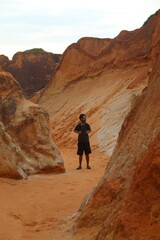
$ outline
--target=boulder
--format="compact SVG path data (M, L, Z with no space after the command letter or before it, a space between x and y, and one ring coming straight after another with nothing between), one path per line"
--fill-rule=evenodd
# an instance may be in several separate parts
M21 175L23 178L23 173L28 175L37 173L60 172L64 172L63 160L61 156L60 152L50 136L49 121L49 115L42 107L27 100L24 97L17 81L13 78L11 74L3 72L0 72L0 112L1 130L4 137L1 136L2 147L0 152L1 160L1 164L0 175L9 177ZM5 155L6 147L7 149L7 158ZM10 142L9 143L8 148L6 141ZM13 167L13 175L12 172L12 165ZM2 169L4 165L5 169ZM9 167L7 170L7 165ZM9 146L13 146L13 148Z

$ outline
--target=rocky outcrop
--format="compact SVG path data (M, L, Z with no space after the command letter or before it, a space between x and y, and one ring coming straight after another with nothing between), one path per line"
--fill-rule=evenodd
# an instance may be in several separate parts
M92 56L98 56L102 51L106 49L109 44L111 43L112 39L106 38L103 39L90 37L83 37L85 38L81 38L77 43L78 46L86 52Z
M10 61L6 59L7 57L2 58L2 54L0 57L0 64L3 70L11 73L14 77L19 83L22 89L24 95L28 98L32 97L36 92L44 88L50 81L55 72L55 70L60 60L61 56L60 54L53 54L42 50L36 51L32 50L32 51L19 52L14 55L12 60Z
M7 65L11 62L10 61L7 56L3 55L0 55L0 70L2 71L3 68L4 70L6 66L9 66Z
M6 131L4 126L2 122L0 120L0 143L1 147L0 152L0 165L1 163L0 172L0 176L3 177L20 178L27 179L27 175L23 169L22 171L21 163L26 162L25 156L24 155L20 148L15 144L12 141L11 137Z
M50 114L51 120L52 133L58 145L61 146L74 147L76 136L72 133L74 127L77 122L80 113L85 113L92 128L91 139L92 148L96 150L105 151L109 156L113 152L121 126L127 114L132 107L137 96L141 94L142 90L147 86L149 74L152 70L153 58L160 49L159 45L160 37L159 31L160 27L160 13L154 17L143 27L134 31L122 31L115 39L107 39L85 38L81 39L67 48L63 55L61 62L58 67L53 79L43 92L38 102L44 106Z
M107 167L104 175L97 186L86 198L83 203L79 212L80 215L76 227L79 230L88 227L89 231L95 227L94 238L91 237L87 239L106 240L115 240L152 239L157 240L160 238L159 219L160 206L159 203L160 193L159 189L160 181L160 120L160 106L159 108L160 96L159 94L160 90L160 55L158 54L154 63L154 67L149 80L148 88L144 90L140 97L138 97L133 108L127 116L123 124L120 132L115 150Z
M59 151L57 147L50 136L49 123L49 116L47 112L41 107L28 101L24 98L21 90L18 83L12 76L10 73L0 72L0 128L1 134L0 141L1 145L0 156L0 177L21 177L25 178L30 174L50 172L64 172L63 160Z

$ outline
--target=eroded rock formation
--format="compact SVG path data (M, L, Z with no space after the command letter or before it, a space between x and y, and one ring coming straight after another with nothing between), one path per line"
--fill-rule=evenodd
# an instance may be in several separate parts
M55 72L56 67L60 60L61 56L60 54L53 54L42 50L40 51L36 51L32 50L34 51L30 51L20 52L16 53L11 61L6 57L2 55L0 57L0 62L1 68L5 71L10 72L19 83L22 89L23 93L27 98L31 97L38 91L39 91L45 87L50 81Z
M0 65L1 69L3 69L8 65L10 61L7 56L3 55L0 55Z
M49 123L49 116L47 112L41 107L28 101L24 98L21 90L17 81L13 78L11 74L3 72L0 72L0 129L1 133L0 140L1 144L0 157L0 176L13 177L21 177L25 178L29 174L51 172L64 172L63 160L59 151L57 147L50 136Z
M119 135L117 144L115 150L107 167L105 173L97 187L87 196L83 203L79 212L80 215L76 226L78 230L87 227L89 232L95 226L95 233L94 238L89 238L87 239L106 240L130 240L143 239L147 240L152 239L156 240L160 239L159 217L160 209L159 198L160 200L160 193L159 189L160 185L160 115L160 93L160 54L157 54L157 57L154 63L154 67L149 80L148 88L144 90L140 97L138 97L133 108L126 117Z
M53 128L52 132L58 145L63 146L71 147L75 146L75 141L76 137L73 132L73 129L78 120L79 113L86 113L88 117L87 121L89 122L93 130L91 137L92 148L104 151L110 156L113 152L121 126L127 114L132 107L137 96L141 94L142 90L147 86L149 74L152 71L153 59L156 53L160 50L159 46L160 36L159 32L160 26L160 13L154 17L143 27L134 31L122 31L115 39L110 39L84 38L68 47L64 54L52 81L43 92L41 97L38 102L44 106L51 115L51 125Z

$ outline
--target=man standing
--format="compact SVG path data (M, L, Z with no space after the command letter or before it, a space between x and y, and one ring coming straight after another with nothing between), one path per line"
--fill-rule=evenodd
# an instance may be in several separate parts
M87 170L92 168L89 166L89 155L91 152L90 144L89 140L89 136L88 135L91 131L90 125L87 123L86 122L86 115L84 114L80 114L79 116L80 122L81 123L77 124L74 130L74 132L78 134L78 146L77 155L79 155L79 167L78 165L77 170L82 169L82 160L83 152L85 152L86 158L87 167L86 165Z

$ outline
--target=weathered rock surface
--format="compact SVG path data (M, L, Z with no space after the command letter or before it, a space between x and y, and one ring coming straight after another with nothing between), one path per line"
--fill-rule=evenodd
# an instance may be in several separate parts
M0 65L1 69L5 68L9 63L10 61L7 56L3 55L0 55Z
M78 229L87 227L90 229L95 226L96 231L94 237L87 239L106 240L130 240L143 239L147 240L151 239L158 240L160 239L160 229L159 224L160 218L160 206L159 201L160 197L160 193L159 189L160 185L160 107L159 103L160 101L160 54L158 54L154 64L154 67L149 80L148 88L144 90L140 97L138 97L132 110L130 111L125 120L120 131L116 147L109 163L106 169L105 173L97 187L87 196L83 203L79 213L80 214L77 225Z
M81 38L77 43L78 46L89 54L93 56L98 56L102 51L106 49L109 44L111 43L112 39L106 38L103 39L90 37L83 37L85 38Z
M64 172L63 160L57 147L50 136L49 123L49 116L47 112L41 107L28 101L24 98L21 90L17 81L13 78L11 74L3 72L0 72L0 129L1 133L0 140L1 145L0 154L0 176L7 177L21 177L25 178L29 174L51 172Z
M2 55L0 57L0 63L1 67L3 70L11 73L19 83L22 89L23 93L27 98L31 97L38 91L44 88L50 81L55 72L55 70L60 60L61 56L60 54L54 54L47 52L43 51L36 51L32 50L34 51L30 51L20 52L16 53L11 61L9 59L7 62L7 57L6 57Z
M130 110L136 98L147 85L149 74L152 69L154 55L160 50L159 44L160 38L159 30L160 28L160 14L154 17L143 27L134 31L122 31L115 39L107 39L85 38L81 39L67 48L58 67L53 79L43 92L41 97L38 102L44 106L51 115L52 134L58 146L62 146L73 147L77 136L73 133L73 129L78 120L78 116L81 112L87 114L88 118L87 120L90 124L93 130L91 134L91 140L92 148L104 151L108 154L111 155L115 146L121 126L127 114Z
M26 179L27 177L26 173L22 170L21 165L21 163L26 161L25 158L25 157L19 147L13 143L11 137L6 131L4 126L2 122L0 122L0 147L1 145L0 154L0 165L1 163L0 172L0 176L7 177L18 178L22 177L22 178Z

